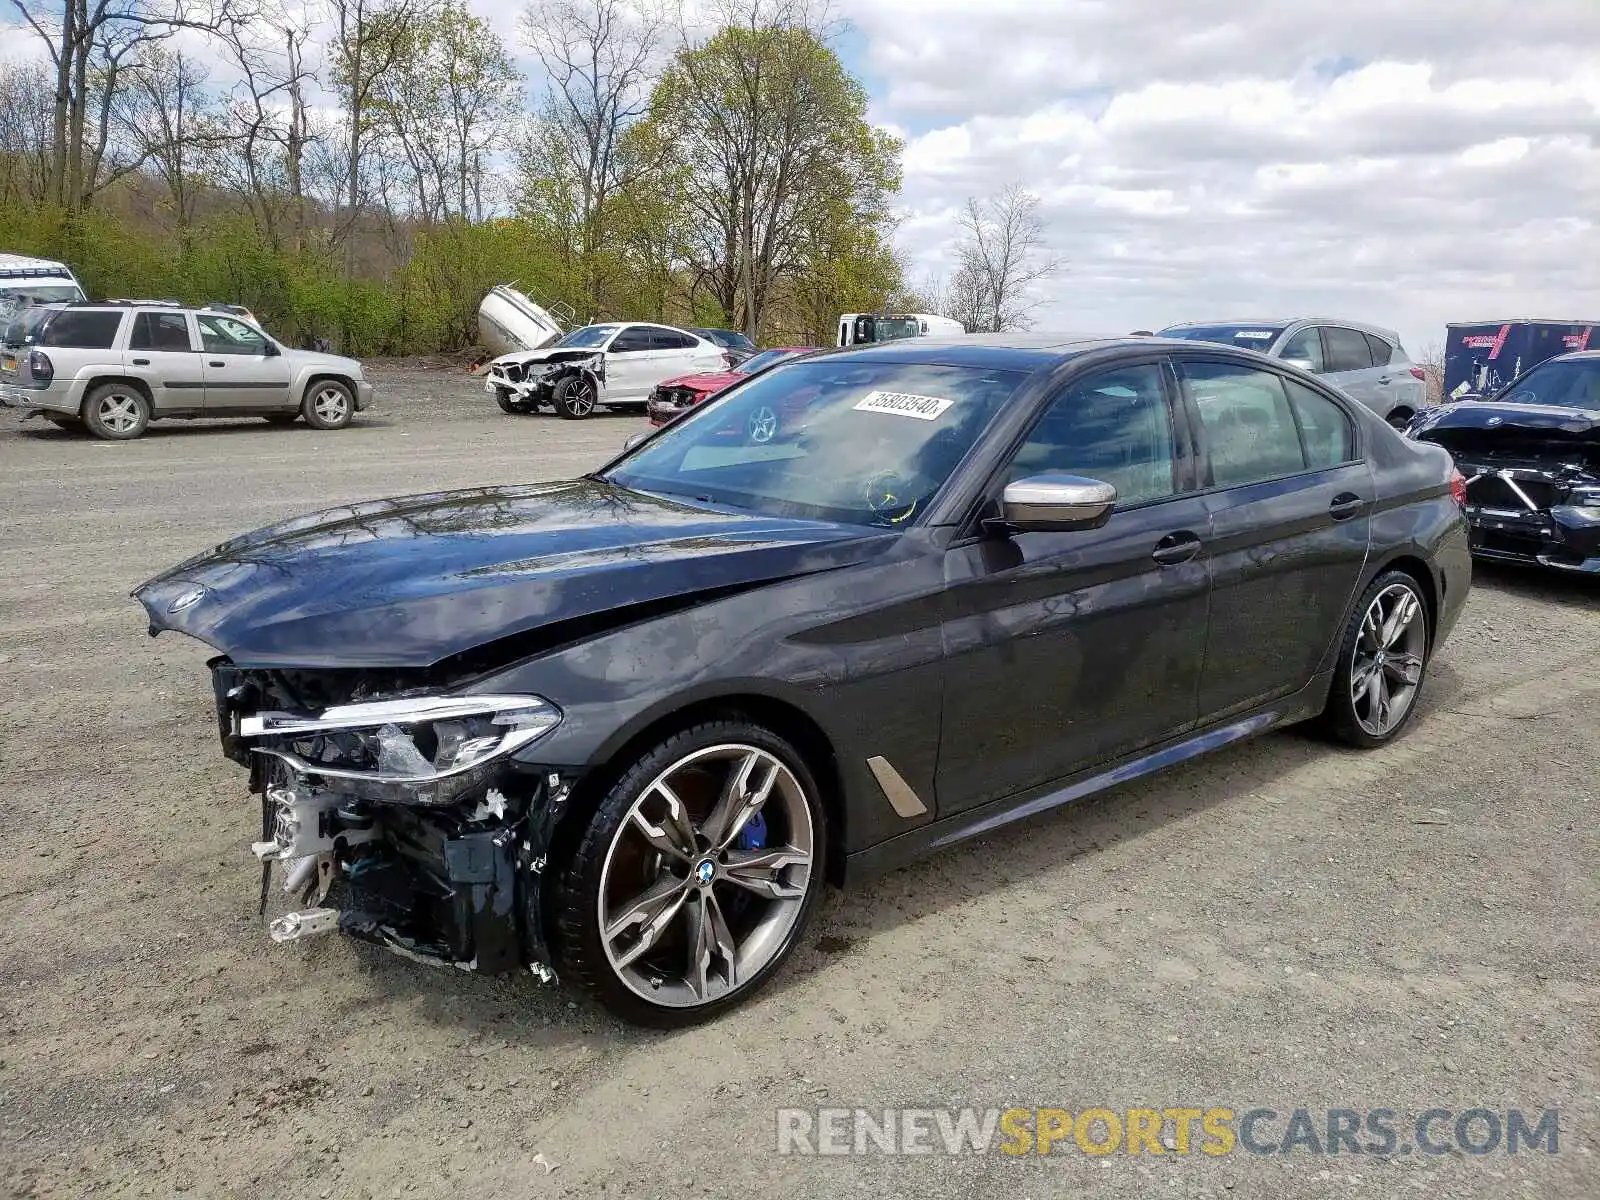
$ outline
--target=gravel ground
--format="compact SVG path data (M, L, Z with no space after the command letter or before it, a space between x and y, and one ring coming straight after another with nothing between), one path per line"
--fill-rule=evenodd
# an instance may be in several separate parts
M378 406L347 432L327 434L255 423L159 425L139 443L107 445L0 412L0 1187L18 1195L814 1197L1592 1197L1600 1193L1600 882L1595 814L1600 743L1600 583L1482 570L1461 625L1433 668L1420 717L1404 741L1367 756L1337 751L1295 731L1268 737L828 898L807 943L759 1000L711 1026L667 1037L627 1029L559 988L432 969L341 939L274 949L255 919L254 802L218 750L201 645L146 635L130 586L222 537L318 506L403 492L567 476L593 467L644 422L626 415L575 423L503 416L462 372L380 369ZM1291 1109L1395 1109L1400 1127L1426 1108L1561 1111L1559 1153L1422 1155L1083 1154L1069 1140L1053 1154L822 1158L775 1154L779 1107L1013 1106L1277 1109L1263 1136L1282 1138Z

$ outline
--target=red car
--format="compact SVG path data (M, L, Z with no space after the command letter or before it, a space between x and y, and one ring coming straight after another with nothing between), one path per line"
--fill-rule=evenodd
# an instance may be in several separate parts
M651 425L663 425L715 394L750 375L783 360L814 352L818 347L784 347L761 351L728 371L683 376L663 381L652 390L646 405ZM779 414L758 410L750 415L745 433L749 440L759 443L770 441L778 433L780 426Z

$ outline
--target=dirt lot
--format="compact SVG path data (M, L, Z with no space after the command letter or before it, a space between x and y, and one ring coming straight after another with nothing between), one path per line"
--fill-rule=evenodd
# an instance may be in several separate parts
M592 467L644 423L634 416L575 422L504 416L459 372L384 371L378 407L342 434L242 424L157 426L142 442L108 445L0 414L0 1190L25 1195L844 1197L1590 1197L1600 1194L1600 833L1600 583L1482 571L1461 626L1433 669L1420 719L1404 742L1367 756L1338 752L1296 732L1268 738L829 898L807 945L759 1001L712 1026L669 1037L628 1030L557 987L434 970L341 939L274 949L257 922L250 842L257 816L240 771L219 756L201 645L146 635L130 586L222 537L321 505L400 492L566 476ZM1561 1110L1559 1152L1425 1155L1084 1155L1069 1142L1050 1156L778 1157L774 1111L782 1106L1272 1107L1263 1138L1281 1139L1291 1109L1395 1109L1401 1125L1424 1109Z

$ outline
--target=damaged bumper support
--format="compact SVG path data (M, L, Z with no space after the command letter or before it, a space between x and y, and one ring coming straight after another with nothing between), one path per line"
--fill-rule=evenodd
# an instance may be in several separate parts
M1466 479L1468 504L1466 511L1471 527L1474 553L1484 558L1537 562L1548 567L1600 574L1600 478L1573 466L1501 466L1457 458L1457 466Z
M584 352L570 357L560 357L525 363L494 363L485 379L484 390L489 395L503 394L516 403L538 406L553 404L556 386L562 379L579 374L589 374L602 385L605 378L604 355Z
M557 726L562 714L553 704L537 696L425 695L315 707L296 704L289 672L242 672L223 662L213 665L222 738L229 755L251 767L251 788L262 796L262 836L251 848L262 865L262 901L264 910L275 866L282 878L282 889L300 908L274 920L268 930L275 943L301 940L337 929L427 963L497 973L528 967L546 981L554 977L540 919L545 852L572 783L562 772L522 764L513 756Z

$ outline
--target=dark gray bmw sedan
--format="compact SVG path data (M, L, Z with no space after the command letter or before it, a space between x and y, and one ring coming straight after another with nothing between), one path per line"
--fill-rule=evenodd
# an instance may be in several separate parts
M221 739L261 797L262 893L291 908L269 925L279 942L340 930L434 963L570 979L627 1019L659 1026L690 1024L741 1002L773 975L802 934L823 883L886 867L1288 723L1316 720L1341 741L1372 748L1401 735L1471 585L1463 484L1444 449L1403 438L1371 412L1292 366L1228 346L1156 339L996 338L918 339L804 358L749 377L579 480L404 497L332 509L236 538L138 587L153 633L173 629L209 644ZM759 408L781 415L776 437L750 442L747 418Z

